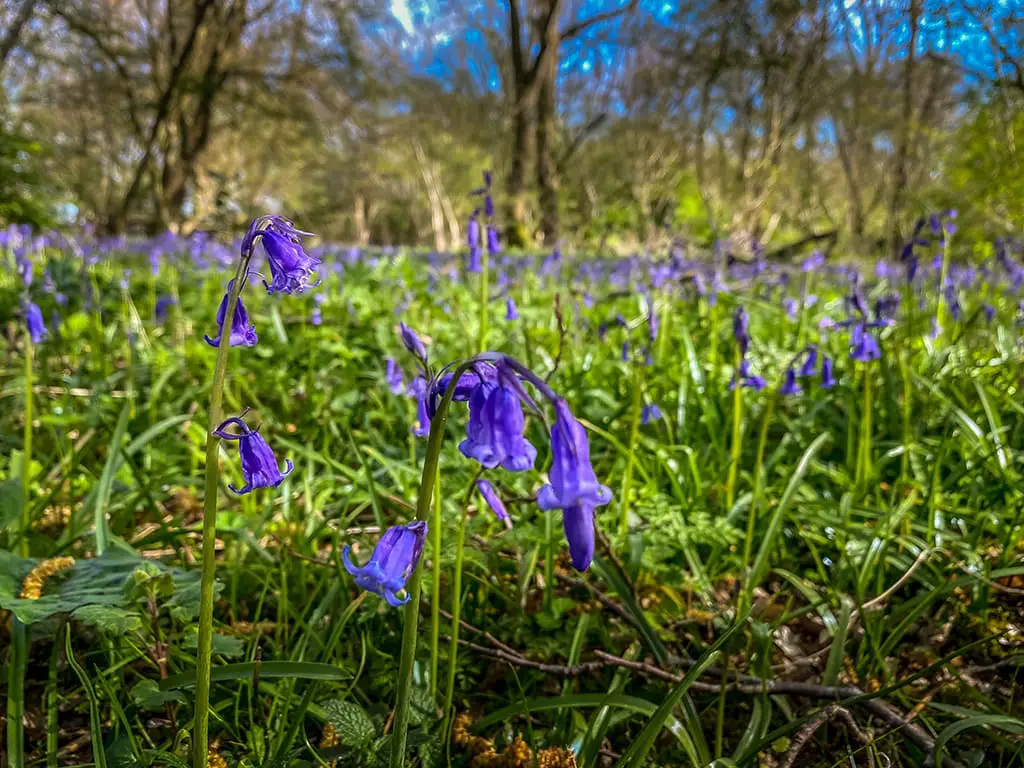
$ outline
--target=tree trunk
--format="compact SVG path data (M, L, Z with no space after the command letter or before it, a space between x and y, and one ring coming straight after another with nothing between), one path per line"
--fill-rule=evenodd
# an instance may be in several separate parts
M544 64L544 71L540 73L537 109L536 134L536 167L543 238L545 246L553 246L559 238L558 183L556 161L554 155L554 142L556 130L556 90L557 56L550 56ZM557 36L554 40L548 39L547 44L558 45Z
M530 115L527 105L517 100L512 117L513 127L510 162L507 181L507 225L506 240L510 245L520 247L525 244L523 235L526 220L525 177L530 155Z
M908 44L902 98L902 121L899 140L894 161L894 174L889 217L890 242L892 253L897 256L903 246L900 220L904 212L908 174L907 170L913 134L914 113L913 102L915 83L916 44L918 35L920 15L920 0L910 0L908 13L910 34Z

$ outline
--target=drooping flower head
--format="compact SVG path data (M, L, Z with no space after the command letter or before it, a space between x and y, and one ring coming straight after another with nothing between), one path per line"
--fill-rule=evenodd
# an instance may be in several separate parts
M173 297L168 295L162 295L157 300L154 309L154 318L157 323L162 323L166 321L169 308L177 303Z
M240 496L258 488L277 487L293 469L293 463L286 459L286 469L282 472L273 452L258 430L251 430L241 418L231 417L220 424L213 434L225 440L238 441L242 467L242 472L245 483L241 489L237 489L232 485L228 485L229 489ZM231 424L242 430L237 434L225 431Z
M506 321L512 322L519 319L519 313L514 299L509 295L506 299Z
M466 429L467 438L460 443L459 448L463 455L479 462L484 468L491 469L498 466L513 472L524 471L533 467L536 457L536 449L523 435L525 420L518 394L510 385L509 375L499 373L496 382L481 381L474 390L469 400L470 414Z
M407 394L417 399L417 424L413 426L411 430L414 435L421 438L429 435L431 420L431 415L428 410L429 402L429 395L427 382L424 377L418 376L411 381L407 389Z
M796 379L796 374L793 368L789 367L786 372L784 382L778 391L782 395L796 395L802 393L802 388Z
M237 299L231 325L229 340L230 346L241 346L252 347L256 345L258 340L254 324L249 323L249 318L240 294ZM216 320L218 331L216 338L212 339L208 336L204 336L205 341L212 347L219 347L224 328L225 317L229 300L229 296L233 286L233 278L229 283L216 315Z
M30 338L33 344L39 344L48 334L48 330L45 325L41 311L38 305L32 302L29 302L24 305L24 313L26 325Z
M342 553L343 565L354 578L358 586L385 598L390 605L398 607L410 601L410 595L399 596L420 561L429 527L425 521L415 521L410 523L391 527L382 535L366 565L359 567L353 564L350 558L351 546L346 546Z
M560 399L555 402L556 420L551 429L552 466L549 472L550 483L542 487L538 494L538 504L542 510L562 509L564 527L573 566L580 571L586 570L592 561L595 547L595 508L611 502L612 494L608 488L598 483L590 462L589 445L585 429L575 418L564 400Z
M818 353L816 346L811 345L807 347L805 360L801 366L799 373L801 377L813 377L816 373Z
M641 414L641 424L646 425L662 418L662 413L658 405L651 403L653 404L644 405Z
M428 354L425 346L415 331L403 322L400 322L400 334L402 342L405 347L422 365L426 366L428 359Z
M314 283L309 282L321 263L320 259L307 253L302 244L302 238L312 234L297 229L289 220L279 216L262 216L254 220L242 241L241 250L244 257L250 257L257 243L262 244L271 274L271 283L263 281L268 293L301 293L308 288L319 286L319 279Z
M742 306L738 306L735 311L733 317L733 334L740 349L741 356L745 356L748 352L750 340L749 329L749 314Z
M742 359L738 372L741 387L751 389L755 391L760 391L764 389L766 385L766 381L763 377L751 373L750 364L747 359ZM736 385L736 375L734 374L728 386L729 391L734 390Z
M854 360L860 362L869 362L875 360L880 359L881 353L878 343L873 333L872 333L861 324L854 327L851 340L852 346L850 357Z
M401 369L396 361L391 357L386 358L386 379L391 393L397 395L401 394L405 391L404 378Z
M508 528L512 528L512 522L509 514L502 500L493 487L490 482L485 479L477 479L476 485L481 495L498 520Z
M821 388L828 389L834 386L837 382L834 376L833 369L833 362L831 358L825 355L822 362L821 373Z
M467 225L467 244L469 248L469 253L467 265L467 272L474 273L478 273L482 272L482 251L480 227L478 218L479 210L474 210Z

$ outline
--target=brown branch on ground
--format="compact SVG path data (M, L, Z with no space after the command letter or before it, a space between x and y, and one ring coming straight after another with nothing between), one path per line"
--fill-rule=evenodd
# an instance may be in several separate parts
M853 737L863 745L870 745L873 741L872 737L860 730L855 720L849 711L836 705L829 705L817 713L797 731L788 750L779 764L779 768L792 768L798 755L806 744L818 729L826 723L835 720L840 720L847 728ZM870 748L866 752L868 768L875 768L874 756Z

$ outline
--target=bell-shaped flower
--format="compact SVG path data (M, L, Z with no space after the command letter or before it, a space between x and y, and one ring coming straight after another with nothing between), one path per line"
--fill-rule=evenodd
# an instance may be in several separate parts
M48 330L45 325L41 311L38 305L32 302L28 302L24 307L24 313L26 325L30 338L33 344L39 344L48 334Z
M662 418L662 413L657 404L643 405L641 416L641 424L646 425Z
M401 369L394 358L388 357L386 360L386 379L391 393L397 395L401 394L405 391L404 378Z
M821 388L828 389L836 385L837 381L834 376L833 367L833 362L831 358L826 356L823 359L821 370Z
M556 402L556 420L551 430L552 465L549 473L550 483L540 489L537 499L541 510L563 509L563 524L574 568L580 571L586 570L592 561L595 547L595 508L611 501L612 495L610 489L598 483L590 461L588 440L585 429L572 414L567 403L560 399Z
M426 365L428 358L428 354L425 346L417 333L403 322L400 322L400 336L403 344L408 351L422 363Z
M783 385L780 387L779 392L782 395L796 395L801 393L802 389L796 379L796 373L792 367L787 369Z
M410 523L391 527L382 535L366 565L359 567L353 564L350 558L351 547L346 546L342 553L343 564L359 587L385 598L390 605L398 607L407 603L411 597L407 593L400 597L409 578L415 570L421 557L428 530L426 521L415 521Z
M500 377L494 382L484 380L478 384L469 400L470 416L466 429L467 438L460 443L459 450L467 457L475 460L488 469L500 466L509 471L524 471L533 467L536 456L536 449L523 435L525 420L519 398L515 390L505 384Z
M852 348L850 356L853 360L866 363L881 358L881 352L877 341L871 332L859 325L854 328L852 335Z
M513 321L518 320L520 316L514 299L509 295L506 299L506 314L505 319L510 322Z
M800 377L813 377L816 373L818 354L817 347L812 345L807 347L805 359L799 371Z
M740 349L741 356L745 356L748 352L750 340L749 329L749 313L741 306L736 308L733 317L733 335Z
M229 339L230 346L241 346L252 347L256 345L258 340L254 325L249 322L249 318L240 294L237 299L232 321ZM212 339L208 336L204 336L205 341L212 347L219 347L224 328L225 317L227 310L228 303L234 280L229 282L227 290L219 306L216 316L218 331L216 338Z
M266 254L272 279L270 283L263 281L269 295L276 292L289 293L301 293L307 289L319 285L319 279L314 283L309 282L322 261L305 251L301 243L271 229L265 229L260 234L260 240Z
M291 460L286 460L286 469L282 472L273 452L258 430L250 430L241 418L233 417L226 420L212 433L223 439L238 441L243 475L245 484L240 490L229 484L228 488L240 496L258 488L277 487L293 469ZM238 434L225 431L229 425L237 426L242 432Z
M412 427L411 431L417 437L425 437L429 435L431 419L428 407L429 393L429 388L426 381L421 375L411 381L407 389L407 394L417 399L417 424Z
M508 528L512 528L512 522L509 514L502 500L493 487L487 479L477 479L476 485L486 503L498 520Z

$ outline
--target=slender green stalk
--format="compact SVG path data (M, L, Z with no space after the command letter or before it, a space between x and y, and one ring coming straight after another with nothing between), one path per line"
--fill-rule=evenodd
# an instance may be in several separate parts
M939 333L941 334L944 326L945 318L945 287L947 278L950 252L949 248L951 237L948 232L944 232L945 239L941 246L943 252L943 256L940 271L937 299L936 312L936 323Z
M31 513L30 496L33 426L33 368L34 346L31 338L26 331L25 356L25 388L24 429L22 461L22 508L21 513L19 549L21 557L29 557L29 536L31 525Z
M458 642L461 614L462 563L463 565L465 530L468 518L468 505L464 505L458 526L456 544L456 561L452 589L452 620L451 637L449 647L449 664L444 703L444 725L441 732L445 734L452 717L452 709L457 668Z
M716 720L715 739L715 746L714 753L716 761L722 757L724 740L724 727L727 695L729 679L729 656L726 652L724 656L724 669L720 687Z
M544 563L544 608L550 610L553 598L553 590L555 557L554 510L543 511L544 519L544 542L545 546Z
M46 754L46 762L47 768L58 768L59 730L59 720L58 665L61 647L61 643L55 638L50 660L46 693L47 723ZM57 631L58 639L61 633Z
M733 389L733 412L731 446L730 460L727 478L726 495L726 514L732 509L735 498L735 490L741 446L742 408L742 384L740 380L740 368L742 361L742 352L737 344L734 361L735 371L735 385Z
M439 664L441 570L441 543L442 510L440 476L440 465L436 470L433 514L431 534L433 555L433 588L431 604L431 637L430 688L431 696L436 697L438 689L437 679ZM456 577L457 581L461 575L461 557L457 565ZM456 591L456 604L458 594Z
M11 652L9 663L7 706L7 748L9 768L24 768L25 762L23 722L25 707L24 684L28 653L28 628L16 617L12 619L11 638Z
M778 394L774 394L769 401L763 417L759 434L754 467L754 487L747 520L746 534L744 542L743 557L744 568L749 570L751 566L750 561L757 516L763 494L763 462L767 441L768 433L778 398ZM748 575L740 595L738 605L738 615L742 615L748 608L752 597L753 585Z
M482 269L480 277L479 290L479 336L477 348L478 353L487 351L487 346L489 298L489 254L487 249L483 249L482 257Z
M404 609L404 623L394 719L392 748L389 763L390 768L402 768L405 760L412 688L412 672L415 659L422 585L421 580L422 568L417 568L407 581L407 591L410 598ZM472 362L466 362L455 369L450 383L432 418L417 503L416 520L427 521L431 510L431 503L438 471L441 447L451 401L457 384L462 374L471 367Z
M865 363L863 378L863 407L861 427L862 427L860 445L858 453L857 471L856 476L858 484L866 483L870 477L872 461L871 455L872 423L872 379L870 367L870 363Z
M905 487L908 481L912 431L912 422L911 418L912 408L912 391L910 374L905 352L901 350L899 361L901 374L903 381L902 423L903 441L903 452L901 458L900 485Z
M193 743L193 768L206 768L208 759L208 728L211 679L213 613L215 568L216 521L219 485L219 439L213 432L223 419L223 393L230 345L231 325L248 264L248 258L242 256L228 298L224 323L218 348L212 385L206 448L200 601Z
M632 413L626 465L619 497L620 535L625 536L628 532L629 497L631 490L635 452L638 439L642 410L642 365L634 365Z

